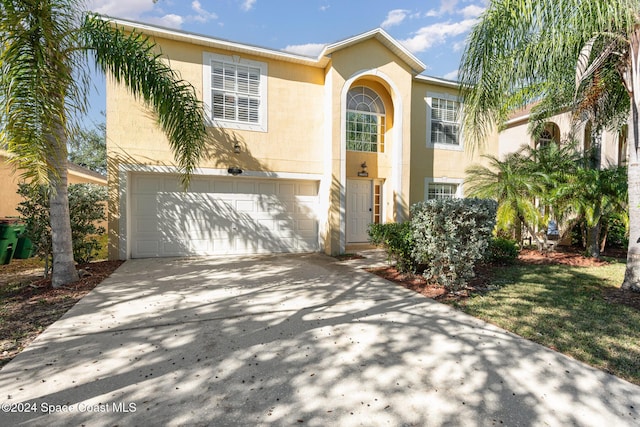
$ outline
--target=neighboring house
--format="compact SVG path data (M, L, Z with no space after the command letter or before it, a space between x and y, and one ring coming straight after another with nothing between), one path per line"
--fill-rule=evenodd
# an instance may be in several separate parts
M20 216L16 208L23 198L17 193L18 189L18 184L24 180L20 177L20 171L15 169L14 166L7 162L11 155L4 150L0 150L0 181L2 184L0 187L0 200L3 200L0 204L0 218L15 217ZM102 175L85 168L68 162L68 184L90 183L107 186L107 178Z
M614 166L623 166L627 164L628 156L627 129L625 125L620 133L609 130L603 130L599 136L599 140L595 144L590 121L576 123L572 118L571 112L565 112L552 117L546 121L543 132L535 139L529 132L530 109L526 109L513 115L499 135L499 158L503 159L506 155L518 151L524 146L535 148L543 146L551 141L562 143L573 141L577 143L577 149L584 153L599 145L598 155L599 167L604 168ZM565 237L560 244L571 245L571 237L567 229L561 231ZM558 225L563 228L563 224Z
M564 143L568 141L576 141L580 150L585 153L594 146L590 121L575 124L569 111L552 117L546 121L544 130L538 138L531 137L528 129L530 116L528 109L513 115L499 135L499 157L504 158L507 154L517 151L524 145L534 148L553 140L559 143ZM601 167L625 165L628 157L627 134L626 125L621 132L606 130L602 131L598 143L600 147L599 154Z
M335 255L368 243L367 228L370 223L400 221L408 218L410 205L428 198L463 196L464 168L481 160L481 154L498 154L497 135L473 151L463 146L459 123L460 100L457 83L421 75L426 66L380 28L327 46L314 58L114 18L112 24L149 35L178 74L193 84L204 103L211 122L209 156L201 164L188 191L182 191L168 142L147 110L121 86L107 82L107 150L109 173L110 258L120 258L320 251Z

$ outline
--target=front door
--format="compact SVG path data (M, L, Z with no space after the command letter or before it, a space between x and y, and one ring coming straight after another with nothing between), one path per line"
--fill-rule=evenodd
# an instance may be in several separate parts
M347 181L347 187L346 191L347 197L347 209L346 214L347 222L346 227L347 243L364 243L368 242L368 225L373 222L372 180L365 180L353 179Z

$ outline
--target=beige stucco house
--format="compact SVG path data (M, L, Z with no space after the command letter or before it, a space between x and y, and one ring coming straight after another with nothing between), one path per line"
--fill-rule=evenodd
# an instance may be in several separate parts
M109 216L110 258L119 258L319 251L336 255L367 243L367 226L373 222L401 221L408 217L410 205L428 198L462 196L465 167L480 160L482 153L498 154L497 134L480 149L467 150L460 134L460 98L456 83L423 75L426 66L381 28L329 45L316 58L123 20L114 19L112 24L149 35L178 75L193 84L204 104L211 126L208 156L200 165L187 192L182 190L168 143L148 111L121 86L107 82L107 142L110 196Z
M3 185L0 185L0 218L15 217L20 216L16 208L23 198L17 193L18 189L18 184L23 181L20 170L16 170L14 166L8 162L9 158L13 155L4 150L0 150L0 181ZM104 176L81 166L68 162L68 184L88 183L107 186L107 178Z
M534 148L551 140L561 143L569 141L576 141L579 149L585 152L599 144L600 167L604 167L626 165L628 154L626 125L621 132L611 130L603 130L599 136L599 141L594 142L591 124L588 120L578 121L574 120L570 111L555 115L545 122L545 128L542 134L534 138L529 131L530 110L526 109L513 115L499 134L499 158L504 158L507 154L518 151L523 145Z

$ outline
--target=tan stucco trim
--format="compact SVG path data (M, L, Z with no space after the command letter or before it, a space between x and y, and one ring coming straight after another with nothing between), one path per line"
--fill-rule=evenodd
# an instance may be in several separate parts
M419 75L415 76L415 80L436 85L440 87L444 87L456 89L460 89L460 84L457 82L430 76Z
M408 50L383 30L381 28L377 28L356 36L348 38L327 46L320 55L319 59L324 56L328 56L337 51L357 44L369 39L374 38L402 60L417 74L421 73L426 69L426 65L424 64Z

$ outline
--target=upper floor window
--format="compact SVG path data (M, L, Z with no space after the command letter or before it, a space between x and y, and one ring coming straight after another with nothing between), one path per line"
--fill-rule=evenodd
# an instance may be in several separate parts
M238 129L266 131L266 106L267 102L266 93L266 64L242 59L236 56L231 57L227 56L204 53L204 98L205 106L210 117L218 125Z
M426 97L427 105L427 147L436 148L458 150L462 149L461 122L461 118L462 104L457 97L445 94L434 94Z
M384 105L380 97L372 89L362 86L358 86L350 89L347 95L346 130L346 149L351 151L372 152L384 152L386 119Z

